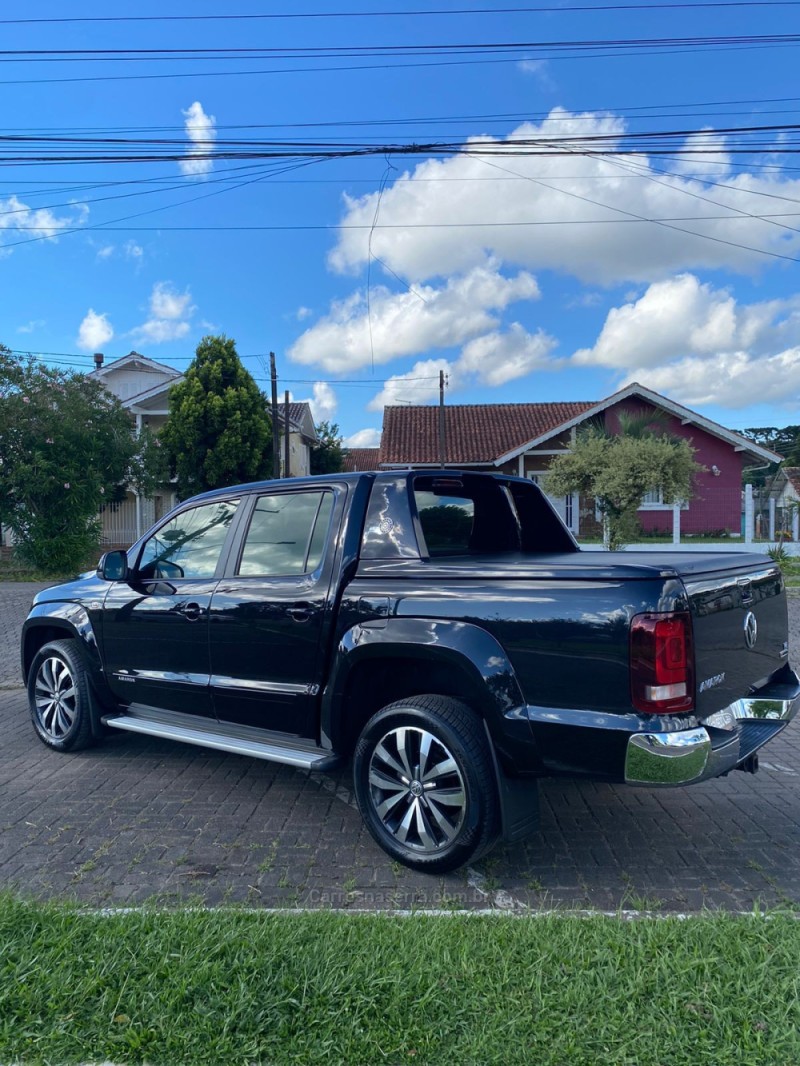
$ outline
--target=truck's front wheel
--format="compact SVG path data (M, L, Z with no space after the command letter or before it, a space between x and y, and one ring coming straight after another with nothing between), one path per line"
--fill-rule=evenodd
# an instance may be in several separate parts
M381 710L368 721L357 743L354 758L354 788L360 810L371 835L390 856L415 869L430 873L445 873L479 857L494 843L498 832L499 814L492 760L482 723L468 707L454 699L437 696L419 696L395 702Z
M91 712L92 693L86 670L73 640L65 639L46 644L33 659L28 678L28 691L30 712L35 730L40 739L49 747L63 752L80 750L92 745Z

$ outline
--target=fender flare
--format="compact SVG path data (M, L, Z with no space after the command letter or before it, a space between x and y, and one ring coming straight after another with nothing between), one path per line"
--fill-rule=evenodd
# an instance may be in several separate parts
M452 666L470 677L480 698L490 733L495 733L503 717L513 717L516 710L523 707L525 702L519 681L504 649L492 635L475 624L460 621L418 618L392 618L357 624L344 632L339 640L332 673L323 695L321 723L322 738L337 738L341 733L340 722L344 714L343 701L348 682L353 670L363 662L389 658L414 658L420 661Z
M504 719L524 718L524 697L513 667L501 645L491 634L474 624L458 621L415 618L392 618L385 621L357 624L343 634L339 642L333 674L323 696L321 725L323 744L343 735L344 697L352 670L364 661L413 657L421 661L444 663L470 675L481 698L481 717L491 753L501 813L502 834L507 841L517 841L537 829L539 810L537 781L509 777L502 767L496 748L495 737L500 735Z
M95 736L101 735L103 731L101 720L102 710L101 704L113 705L114 701L106 682L96 633L88 612L81 604L66 601L57 603L49 602L34 606L23 625L21 637L21 655L22 677L27 686L29 669L36 652L30 651L29 635L43 629L54 630L74 640L84 661L91 687L96 697L92 711L92 731Z

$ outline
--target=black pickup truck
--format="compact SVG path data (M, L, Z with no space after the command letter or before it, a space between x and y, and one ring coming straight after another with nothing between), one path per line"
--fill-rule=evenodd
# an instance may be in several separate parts
M94 573L38 594L23 629L21 653L33 724L42 742L62 752L86 747L113 727L318 770L329 770L352 757L355 794L370 833L391 856L424 872L448 871L484 853L500 835L516 840L537 826L537 778L546 775L576 775L643 786L683 786L738 769L756 771L758 749L786 726L800 703L800 683L788 663L786 596L780 571L768 557L750 554L582 552L536 485L513 477L445 470L368 473L257 483L209 493L182 503L127 552L109 552Z

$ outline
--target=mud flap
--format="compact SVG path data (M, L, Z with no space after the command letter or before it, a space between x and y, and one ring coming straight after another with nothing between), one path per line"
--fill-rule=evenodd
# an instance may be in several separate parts
M539 826L539 798L538 783L536 779L511 778L505 774L499 762L486 721L482 722L486 733L495 773L501 812L501 830L503 839L507 842L515 842L523 839L536 832Z

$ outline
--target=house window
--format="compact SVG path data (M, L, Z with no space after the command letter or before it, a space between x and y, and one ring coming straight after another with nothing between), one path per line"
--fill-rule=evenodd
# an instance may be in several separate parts
M673 504L664 502L662 489L659 488L644 495L638 510L672 510ZM688 502L684 501L680 503L680 510L688 510Z

